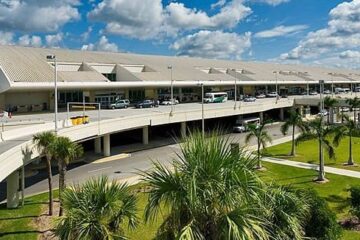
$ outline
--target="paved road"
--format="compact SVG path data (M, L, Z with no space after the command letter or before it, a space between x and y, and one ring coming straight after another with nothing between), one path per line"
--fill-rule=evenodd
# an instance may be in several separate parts
M123 159L100 163L88 163L90 164L79 163L69 166L70 169L67 174L67 183L80 183L91 177L106 175L111 179L122 179L137 176L139 172L139 170L144 171L151 169L152 165L151 161L159 161L160 163L167 164L171 163L176 156L176 154L179 150L179 147L176 143L171 145L165 146L147 150L140 151L132 153L130 157ZM33 177L26 178L26 186L25 195L32 195L36 193L42 192L47 190L46 172L42 171L40 173ZM279 129L279 124L274 124L273 126L269 126L268 129L274 140L283 137ZM229 136L232 140L241 144L244 144L246 133L241 134L230 134ZM5 192L5 183L0 183L0 201L4 200ZM58 180L57 169L54 168L55 175L53 181L54 187L58 186ZM254 142L249 144L252 145L256 143Z

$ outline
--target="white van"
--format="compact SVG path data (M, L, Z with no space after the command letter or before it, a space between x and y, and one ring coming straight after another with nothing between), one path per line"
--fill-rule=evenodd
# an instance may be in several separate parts
M233 128L233 132L238 133L240 133L248 131L247 125L248 126L250 124L254 124L259 125L260 123L260 118L249 118L245 119L241 119L237 120L235 126Z

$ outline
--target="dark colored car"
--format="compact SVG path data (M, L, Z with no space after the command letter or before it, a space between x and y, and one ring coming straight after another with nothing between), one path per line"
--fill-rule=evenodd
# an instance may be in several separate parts
M157 105L153 100L145 100L140 102L139 102L134 106L137 108L149 108L158 107L158 103Z

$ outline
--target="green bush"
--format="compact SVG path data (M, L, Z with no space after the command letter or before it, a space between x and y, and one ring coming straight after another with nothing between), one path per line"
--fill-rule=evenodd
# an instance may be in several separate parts
M359 219L360 219L360 186L355 186L351 187L349 191L350 191L350 196L351 208L350 212Z
M314 238L318 240L334 240L341 239L342 232L342 228L337 222L335 213L332 212L328 206L325 200L318 196L316 192L312 190L310 190L302 193L302 194L306 194L306 198L310 207L307 219L306 219L304 227L305 232L305 236L310 238Z

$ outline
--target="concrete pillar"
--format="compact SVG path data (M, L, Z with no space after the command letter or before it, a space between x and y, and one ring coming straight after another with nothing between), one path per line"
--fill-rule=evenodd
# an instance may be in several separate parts
M262 112L259 113L260 122L263 122L264 120L264 113Z
M17 171L15 171L7 177L7 208L17 208L19 204L19 172Z
M149 135L148 126L144 126L143 128L142 139L143 144L146 145L149 143Z
M340 109L340 107L336 107L335 110L336 118L336 122L341 122Z
M101 142L102 144L101 139L101 137L99 137L95 139L94 144L95 153L97 154L101 154L102 149Z
M105 134L103 138L104 150L104 156L111 156L110 138L110 134L106 134L106 136Z
M304 116L304 107L301 105L299 108L299 113L303 118Z
M187 129L186 123L187 122L181 122L181 137L186 137L187 131L187 130L186 127Z
M279 115L280 121L284 121L284 108L280 108L280 114Z

